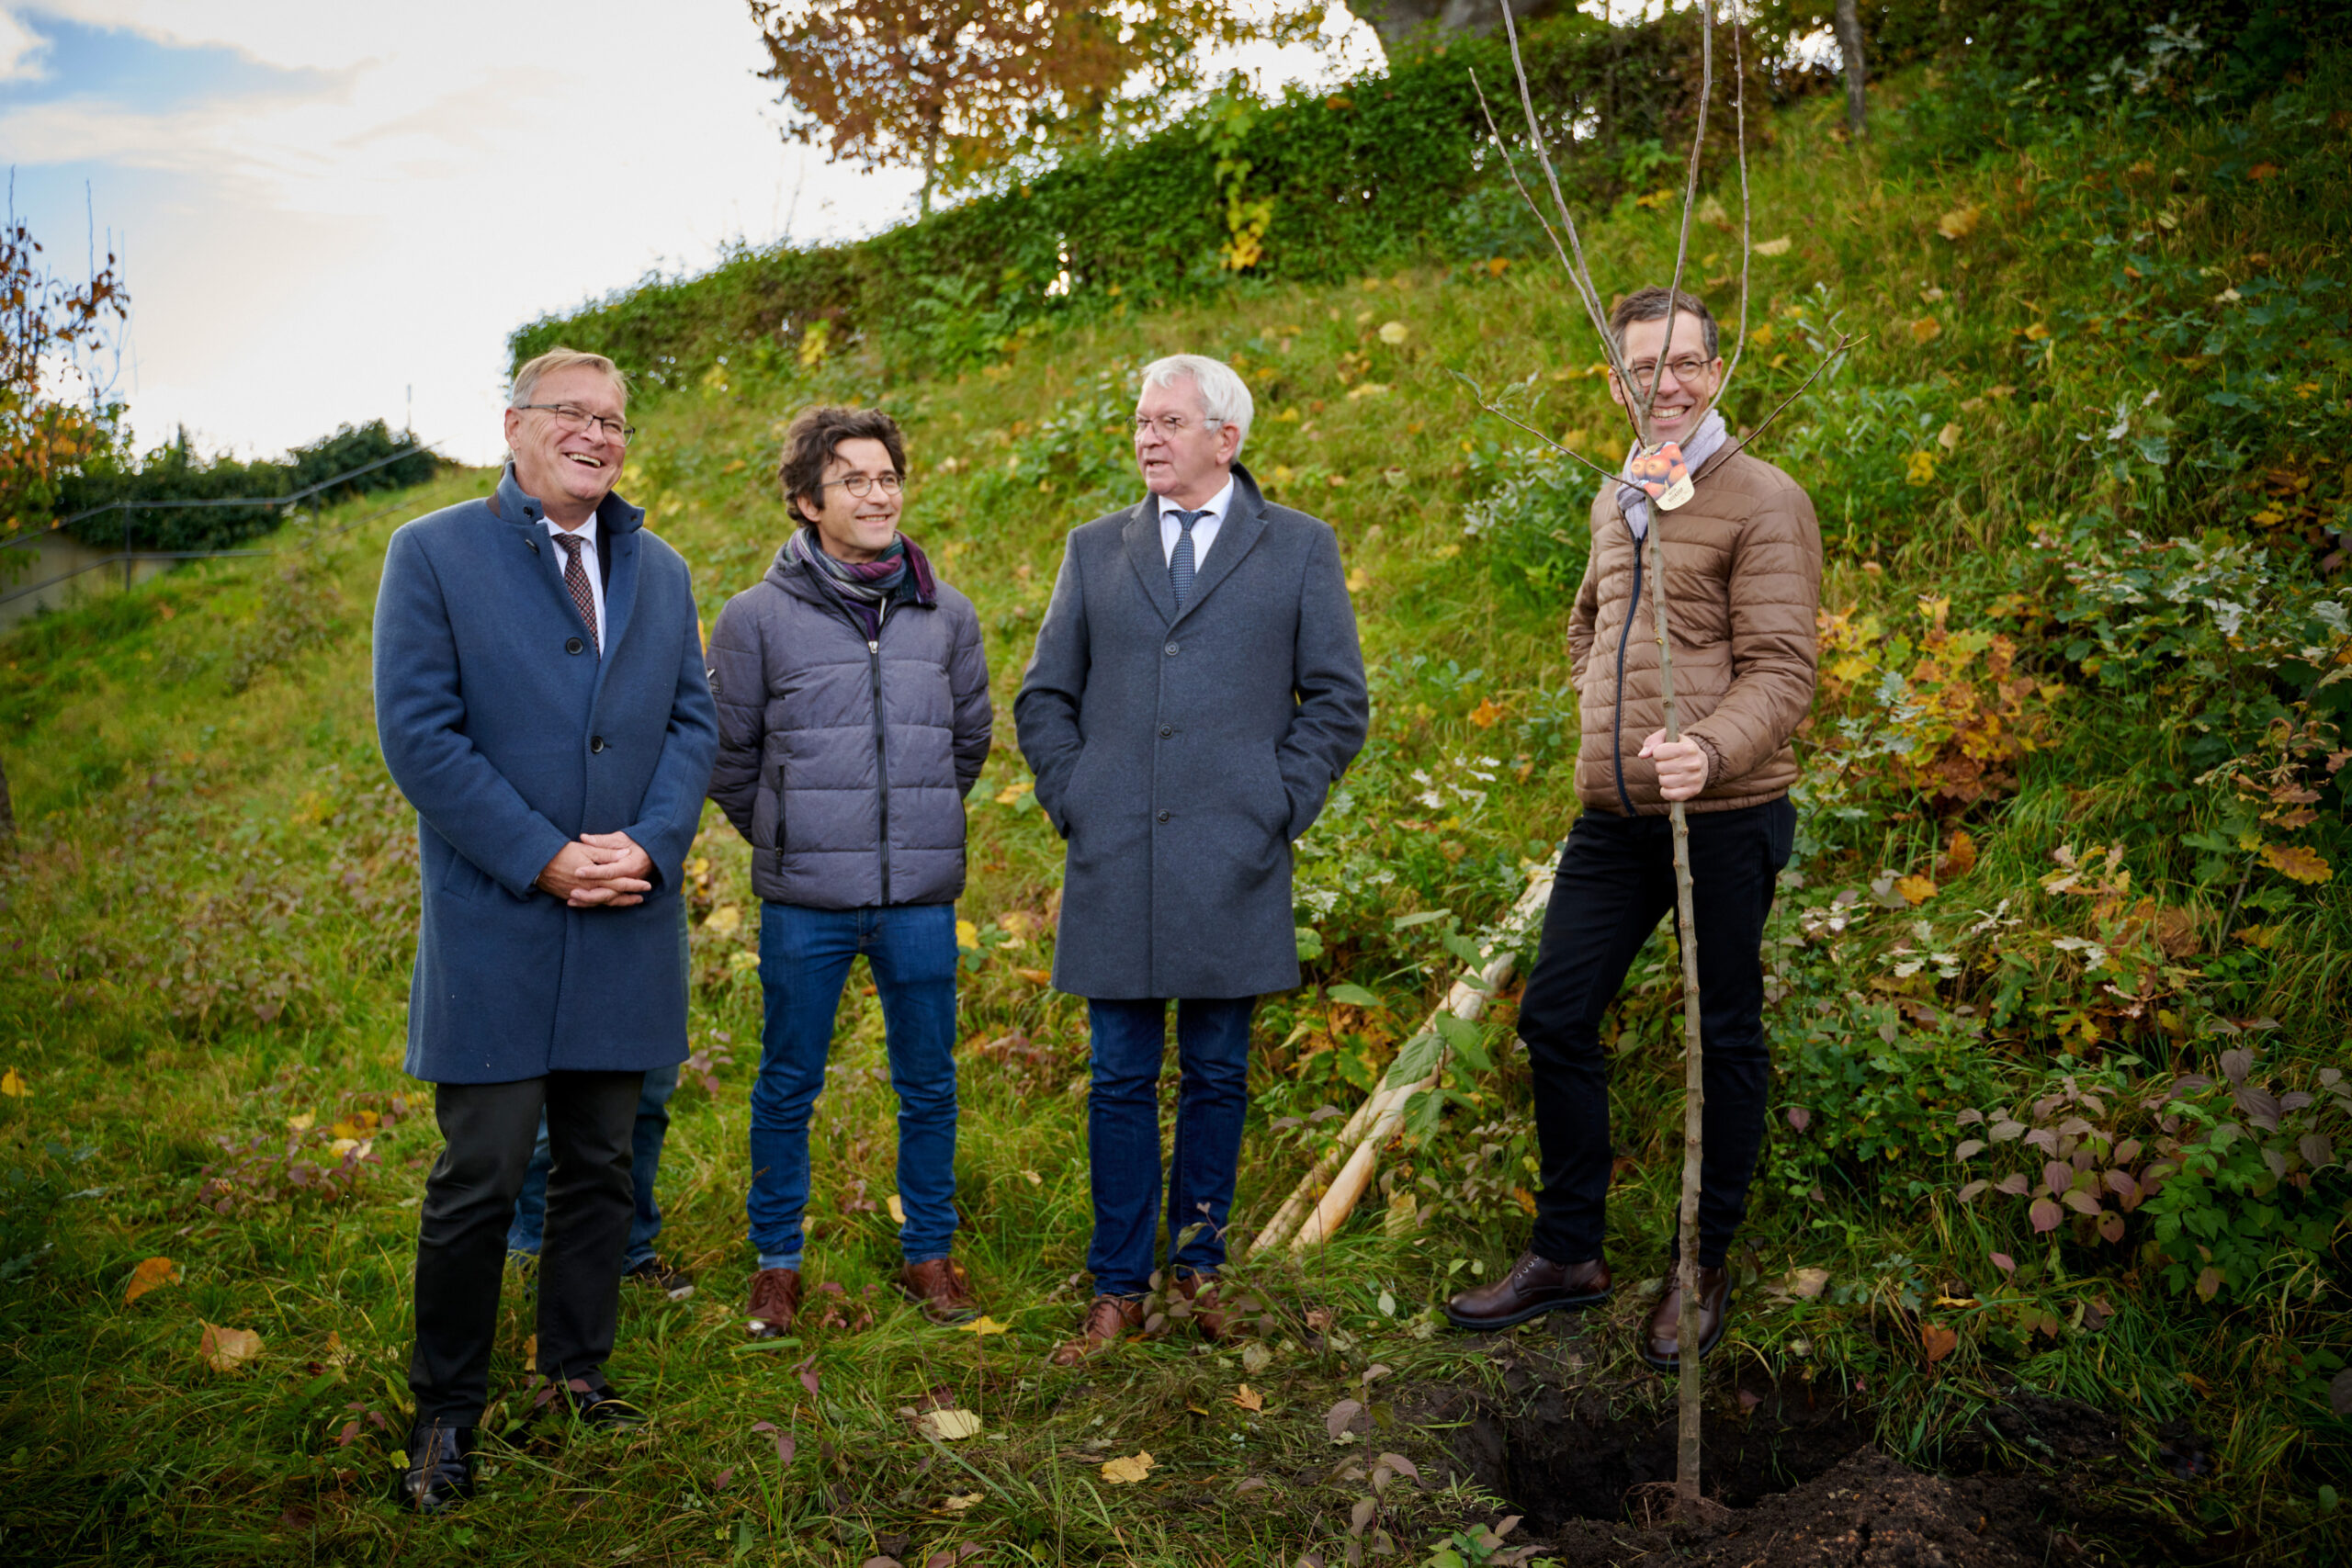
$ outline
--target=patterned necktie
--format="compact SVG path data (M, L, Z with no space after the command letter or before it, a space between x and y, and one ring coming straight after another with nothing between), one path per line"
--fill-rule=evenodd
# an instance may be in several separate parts
M1171 508L1166 514L1175 519L1180 525L1180 535L1170 560L1170 570L1174 598L1180 610L1188 596L1195 575L1195 547L1192 530L1194 525L1209 512L1205 508L1190 512Z
M554 535L555 542L565 550L567 557L564 577L565 583L591 635L601 653L601 638L593 592L584 570L582 556L584 540L573 534L560 531Z

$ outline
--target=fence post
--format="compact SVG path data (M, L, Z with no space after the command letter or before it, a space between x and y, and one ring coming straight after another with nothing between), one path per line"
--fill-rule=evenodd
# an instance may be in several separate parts
M132 580L133 561L130 551L130 525L131 511L127 503L122 503L123 526L122 536L122 552L124 559L125 587L127 592L133 585Z

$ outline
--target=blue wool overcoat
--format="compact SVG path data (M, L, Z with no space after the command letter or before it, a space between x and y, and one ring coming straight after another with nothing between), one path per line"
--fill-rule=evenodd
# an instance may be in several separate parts
M565 588L538 502L521 491L510 466L491 500L463 502L402 525L390 542L374 621L374 685L380 745L391 777L418 812L423 901L409 1021L406 1069L425 1081L458 1084L517 1081L557 1070L639 1070L676 1063L686 1055L687 934L681 867L695 832L718 741L688 570L675 550L642 529L643 511L610 495L598 507L599 549L610 555L602 655ZM653 889L632 908L573 909L533 886L548 861L580 833L626 831L654 861Z

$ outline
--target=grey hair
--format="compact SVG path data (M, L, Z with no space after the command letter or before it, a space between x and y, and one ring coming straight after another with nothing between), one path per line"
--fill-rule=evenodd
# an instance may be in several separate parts
M1181 354L1156 359L1145 367L1140 376L1143 385L1172 389L1181 378L1191 378L1201 398L1205 420L1212 424L1232 424L1245 444L1255 411L1252 396L1244 379L1226 363L1201 355Z
M573 368L586 367L603 372L625 401L628 391L628 378L612 359L601 355L557 347L538 355L517 368L514 376L508 407L520 407L532 401L538 383L548 375Z

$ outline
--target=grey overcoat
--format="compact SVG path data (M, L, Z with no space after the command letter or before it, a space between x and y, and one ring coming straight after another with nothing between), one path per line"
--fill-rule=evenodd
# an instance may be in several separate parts
M1265 502L1246 469L1235 466L1233 501L1181 614L1175 605L1153 497L1074 529L1014 709L1019 744L1035 776L1036 800L1069 843L1053 982L1060 990L1096 998L1238 998L1288 989L1298 985L1290 844L1309 827L1367 735L1370 700L1335 532L1312 515Z

